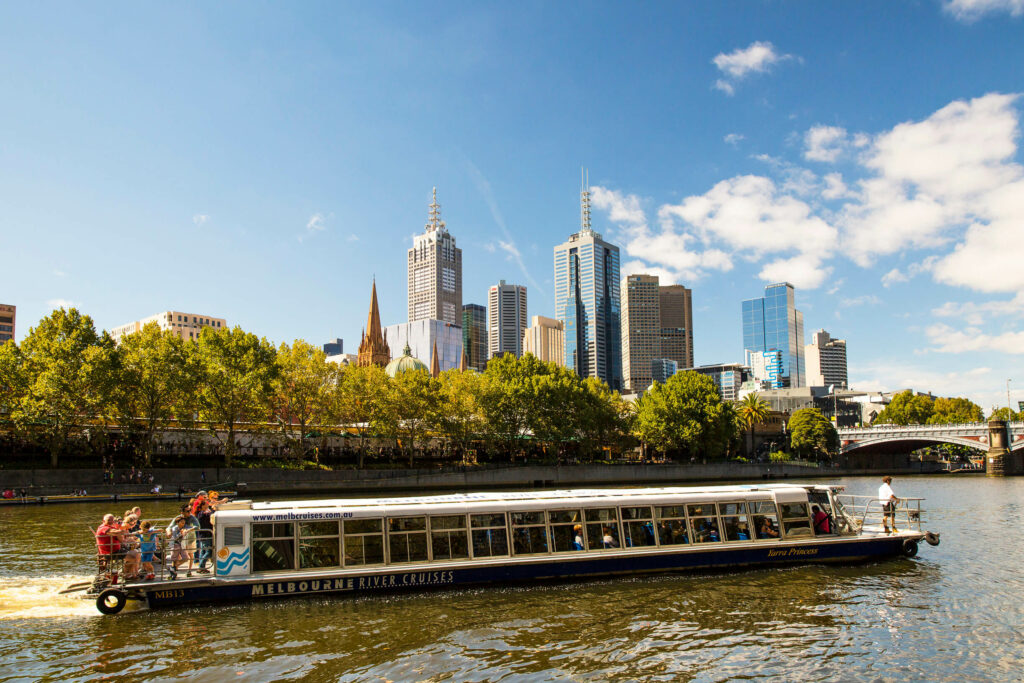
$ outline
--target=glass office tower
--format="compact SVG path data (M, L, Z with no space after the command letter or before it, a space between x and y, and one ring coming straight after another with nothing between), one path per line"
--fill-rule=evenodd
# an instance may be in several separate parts
M554 248L555 302L556 318L563 323L565 332L565 366L574 369L580 377L597 377L606 382L611 389L619 391L623 390L622 379L620 316L620 257L618 247L603 240L601 235L591 230L589 216L589 192L585 183L581 193L581 230L571 235L568 241Z
M751 355L772 351L780 351L782 356L781 374L777 380L778 388L805 386L804 340L803 319L802 313L795 309L795 291L790 283L779 283L766 286L765 297L743 301L742 308L745 361L751 367Z

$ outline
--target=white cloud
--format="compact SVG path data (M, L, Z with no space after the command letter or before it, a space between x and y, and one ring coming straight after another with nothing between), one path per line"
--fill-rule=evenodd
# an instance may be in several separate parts
M1024 0L947 0L944 5L945 10L960 20L967 23L973 22L988 13L1006 12L1014 16L1020 16L1024 11Z
M843 150L847 142L848 137L846 129L840 127L819 125L811 128L806 132L804 138L805 150L803 155L805 159L824 162L834 162Z
M757 276L767 282L775 282L788 281L796 287L802 289L814 289L821 286L832 270L829 266L823 268L820 257L810 254L799 254L793 257L784 259L777 259L765 265ZM802 308L808 308L806 302Z
M825 187L821 191L821 196L826 199L833 200L849 197L851 193L844 182L840 173L829 173L824 176Z
M1010 354L1024 354L1024 331L1013 331L992 335L986 334L976 327L968 327L962 330L955 329L945 324L938 324L926 328L926 335L935 346L931 350L944 353L958 353L984 351L1000 352Z
M739 142L745 139L744 135L736 133L730 133L723 137L724 142L735 147L737 146Z
M937 317L955 318L960 319L972 326L979 326L988 318L1002 319L1024 317L1024 292L1019 292L1013 299L982 302L947 302L941 306L932 310L932 314Z
M203 225L210 219L209 215L203 214L195 214L192 218L194 224L198 227Z
M610 220L628 226L639 227L646 224L646 217L641 205L641 199L634 194L624 195L616 191L599 186L592 186L591 191L591 198L592 204L595 208L608 211Z
M54 299L47 300L47 306L52 309L62 308L68 310L72 308L78 308L79 304L70 300L59 298Z
M360 240L359 236L353 233L348 236L347 241L351 242L355 242Z
M842 305L848 307L866 305L879 305L883 302L875 295L863 295L855 297L849 298L844 298L840 301Z
M887 288L897 283L906 282L920 274L932 271L938 258L937 256L929 256L920 262L911 264L907 267L906 272L902 272L899 268L894 268L885 274L881 280L883 285Z
M712 61L724 77L714 82L714 88L722 91L729 95L734 95L736 83L752 74L768 72L776 64L792 57L792 55L779 54L771 42L757 41L745 48L737 49L729 53L721 53L715 56Z
M909 276L900 271L898 268L894 268L881 277L881 281L884 287L888 288L897 283L901 283L909 281Z
M58 269L54 269L53 271L53 275L57 277L66 277L67 273L65 271Z
M308 219L306 226L306 230L311 233L323 231L326 227L325 222L325 216L321 213L315 213Z

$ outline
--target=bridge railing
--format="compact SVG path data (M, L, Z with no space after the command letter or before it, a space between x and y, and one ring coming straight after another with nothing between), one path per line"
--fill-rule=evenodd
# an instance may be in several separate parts
M883 509L883 505L876 496L842 494L837 497L845 509L854 519L861 530L865 528L883 528L887 514ZM921 525L924 521L924 511L921 504L924 498L899 498L895 510L890 518L894 520L894 526L921 532Z

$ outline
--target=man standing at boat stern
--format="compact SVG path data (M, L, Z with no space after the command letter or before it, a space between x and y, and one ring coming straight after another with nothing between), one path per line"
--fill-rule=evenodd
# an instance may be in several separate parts
M878 497L883 509L883 529L885 533L890 533L890 526L892 532L896 532L895 521L895 513L896 505L899 501L891 487L892 477L886 475L883 479L883 483L879 488Z

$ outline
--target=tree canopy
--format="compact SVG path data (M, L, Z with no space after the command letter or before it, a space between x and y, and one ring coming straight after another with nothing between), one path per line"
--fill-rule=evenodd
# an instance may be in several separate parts
M838 434L833 424L823 416L817 408L804 408L794 412L790 418L787 427L790 437L790 445L794 452L807 459L824 459L832 457L838 452L839 446Z

